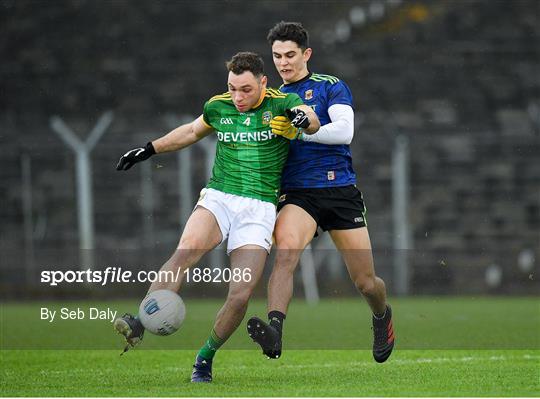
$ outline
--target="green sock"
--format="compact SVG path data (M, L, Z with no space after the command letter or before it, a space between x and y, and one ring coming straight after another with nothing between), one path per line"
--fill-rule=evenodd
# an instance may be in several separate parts
M203 359L211 361L213 358L217 350L222 346L225 341L218 337L214 329L213 329L209 337L203 346L198 353L198 356L202 357Z

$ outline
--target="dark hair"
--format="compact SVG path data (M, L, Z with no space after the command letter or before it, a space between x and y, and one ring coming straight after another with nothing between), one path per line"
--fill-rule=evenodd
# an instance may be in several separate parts
M239 75L246 71L252 72L254 76L260 76L264 74L264 64L263 60L261 56L255 53L251 52L239 52L232 57L226 64L228 71L235 73L233 74Z
M275 41L294 41L303 51L309 47L309 36L307 30L303 27L301 23L297 22L289 22L281 21L271 28L267 36L267 40L271 46Z

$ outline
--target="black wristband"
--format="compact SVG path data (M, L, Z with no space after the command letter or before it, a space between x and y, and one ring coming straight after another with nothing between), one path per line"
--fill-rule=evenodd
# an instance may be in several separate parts
M156 154L155 148L154 147L152 143L153 142L148 142L145 147L146 150L152 155Z

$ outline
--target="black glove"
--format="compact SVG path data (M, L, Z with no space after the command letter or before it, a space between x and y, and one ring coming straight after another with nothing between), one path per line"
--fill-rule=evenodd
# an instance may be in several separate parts
M298 128L300 128L307 129L310 124L309 118L305 112L299 109L286 109L286 112L285 110L287 116L290 120L292 125Z
M148 142L145 147L136 148L129 151L122 156L119 161L116 167L117 171L130 169L133 165L137 163L145 160L149 158L156 153L154 148L151 142Z

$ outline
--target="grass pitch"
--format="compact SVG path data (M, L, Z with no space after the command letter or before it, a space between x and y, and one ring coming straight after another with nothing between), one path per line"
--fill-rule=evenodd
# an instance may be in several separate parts
M259 352L251 350L225 350L218 353L214 363L214 382L210 384L191 384L189 380L194 355L193 351L177 351L139 350L119 357L119 352L110 350L80 351L35 350L31 351L2 351L2 396L9 396L195 396L438 396L538 396L540 392L539 351L440 351L396 351L387 363L375 364L369 351L321 350L295 350L286 352L280 360L267 360Z
M188 316L180 331L169 337L158 337L147 334L141 346L121 356L121 338L112 333L109 321L68 320L51 323L39 319L39 307L113 307L125 312L136 309L137 301L101 303L55 303L1 304L1 314L0 391L2 396L320 396L540 396L540 309L537 298L411 298L392 300L397 338L396 350L385 364L374 363L370 350L371 334L368 307L359 300L324 301L315 308L300 302L293 302L285 327L285 349L282 359L267 360L248 338L243 324L214 360L214 382L210 384L191 384L189 380L195 353L210 331L215 313L223 301L187 301ZM264 315L264 302L251 304L248 314Z

